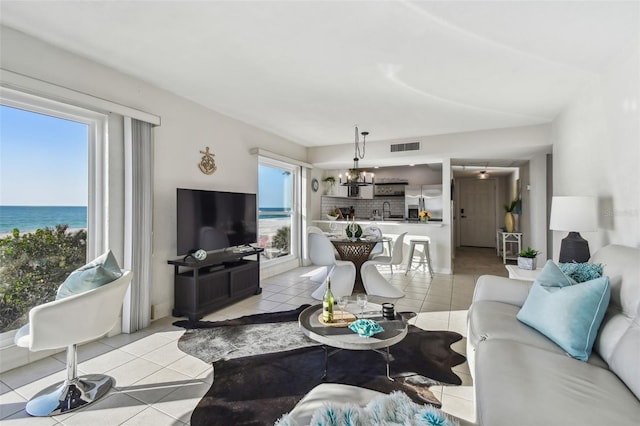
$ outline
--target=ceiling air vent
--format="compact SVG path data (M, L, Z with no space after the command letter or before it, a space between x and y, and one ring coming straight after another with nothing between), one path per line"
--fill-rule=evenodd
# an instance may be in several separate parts
M420 142L410 142L412 143L407 143L391 144L390 147L391 152L412 151L416 151L420 150Z

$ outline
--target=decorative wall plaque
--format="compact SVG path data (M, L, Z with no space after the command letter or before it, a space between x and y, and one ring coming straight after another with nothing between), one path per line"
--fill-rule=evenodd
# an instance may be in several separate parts
M201 171L205 174L210 175L214 173L217 169L215 164L214 155L209 152L209 147L206 147L206 151L199 151L203 156L198 166Z

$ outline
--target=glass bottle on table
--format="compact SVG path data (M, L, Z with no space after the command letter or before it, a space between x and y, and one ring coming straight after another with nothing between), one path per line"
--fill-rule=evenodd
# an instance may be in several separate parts
M330 279L331 278L327 277L327 288L324 295L323 300L323 309L322 316L323 322L328 323L333 322L334 306L334 297L331 290L331 284Z

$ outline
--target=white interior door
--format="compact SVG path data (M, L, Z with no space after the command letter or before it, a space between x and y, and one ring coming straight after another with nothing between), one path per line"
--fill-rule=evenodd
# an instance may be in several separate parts
M496 181L493 179L461 179L459 182L459 196L458 215L460 222L460 244L463 246L486 247L495 247L496 223Z

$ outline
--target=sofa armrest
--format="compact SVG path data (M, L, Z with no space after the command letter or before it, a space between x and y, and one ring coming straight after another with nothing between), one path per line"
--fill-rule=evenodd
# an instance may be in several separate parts
M531 282L490 275L482 275L477 280L473 297L473 301L486 300L502 302L518 306L522 306L528 295L530 289L533 283Z

